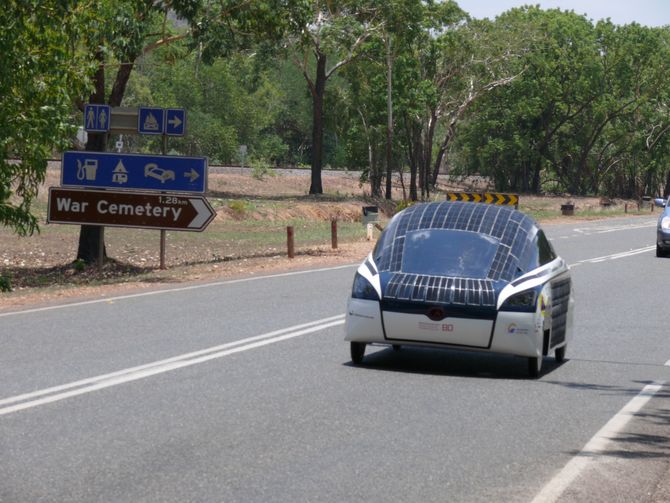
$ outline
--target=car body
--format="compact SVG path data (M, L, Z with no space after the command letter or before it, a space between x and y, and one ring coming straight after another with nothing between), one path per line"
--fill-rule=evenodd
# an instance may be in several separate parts
M383 231L374 249L357 270L346 315L346 340L350 341L352 361L360 364L367 344L385 344L397 349L405 345L452 348L510 354L528 358L529 373L535 377L540 374L543 357L553 351L558 362L563 360L572 329L574 298L569 268L564 260L558 256L540 228L533 219L513 208L482 203L446 202L416 204L396 214Z
M659 217L657 224L656 255L658 257L664 257L670 254L670 206L665 203L663 211Z

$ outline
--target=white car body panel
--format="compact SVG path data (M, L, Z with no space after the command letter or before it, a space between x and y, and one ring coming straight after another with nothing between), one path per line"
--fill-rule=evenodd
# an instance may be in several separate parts
M434 321L422 314L410 314L391 312L383 312L383 320L387 338L400 341L415 341L483 348L488 347L491 337L493 325L493 320L456 318L448 317L438 321Z

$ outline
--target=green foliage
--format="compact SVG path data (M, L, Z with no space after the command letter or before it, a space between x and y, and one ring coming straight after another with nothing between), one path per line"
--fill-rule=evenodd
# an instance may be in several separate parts
M255 208L253 204L249 202L244 200L237 199L235 200L230 200L227 204L229 208L238 215L242 216L248 211L253 211Z
M28 235L38 230L37 220L31 213L31 205L44 178L48 159L53 151L64 148L76 129L70 119L71 105L87 84L87 75L92 68L74 43L83 33L85 23L84 6L75 1L12 1L0 10L0 50L3 60L0 70L0 181L0 225L8 226L20 235Z
M1 277L0 275L0 292L11 292L12 290L11 281L9 277L7 276L2 275Z
M667 30L636 25L616 26L608 22L601 22L594 26L585 18L574 13L534 8L514 9L495 21L508 27L515 26L517 32L525 31L528 49L520 62L523 66L523 75L508 86L497 89L475 107L457 142L461 163L458 172L494 176L497 190L510 190L535 193L548 190L582 195L605 194L627 197L658 192L667 172L669 119L667 114L669 49Z
M274 172L271 165L261 158L251 157L249 160L249 165L252 169L252 177L258 180L262 180L266 176L275 176Z
M395 213L397 213L417 203L418 202L414 200L404 199L399 201L396 205L394 214Z
M79 259L76 259L73 263L73 267L75 271L79 272L83 272L85 270L86 264L83 260Z

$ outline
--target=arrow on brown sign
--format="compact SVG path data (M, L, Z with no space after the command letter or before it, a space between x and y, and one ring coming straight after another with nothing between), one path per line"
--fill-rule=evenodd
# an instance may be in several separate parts
M216 213L206 199L199 195L188 196L182 195L155 193L109 191L78 189L67 189L52 187L49 191L48 213L47 222L52 223L162 229L189 231L203 231L214 218Z

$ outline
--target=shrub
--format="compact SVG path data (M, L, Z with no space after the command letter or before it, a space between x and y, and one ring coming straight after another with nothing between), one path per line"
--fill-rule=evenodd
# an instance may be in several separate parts
M0 276L0 292L11 292L12 290L11 282L9 277L5 276Z

